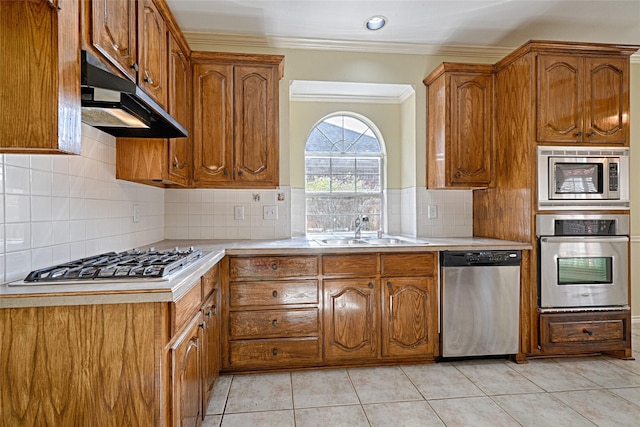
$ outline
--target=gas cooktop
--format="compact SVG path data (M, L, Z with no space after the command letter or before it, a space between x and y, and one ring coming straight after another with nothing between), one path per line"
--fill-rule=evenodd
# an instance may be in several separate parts
M196 250L192 247L182 250L177 247L173 250L159 251L152 247L144 251L137 249L117 253L113 252L105 253L46 268L33 271L21 282L14 282L13 285L62 284L71 284L79 282L89 282L103 280L115 281L156 280L167 280L172 275L202 256L202 251Z

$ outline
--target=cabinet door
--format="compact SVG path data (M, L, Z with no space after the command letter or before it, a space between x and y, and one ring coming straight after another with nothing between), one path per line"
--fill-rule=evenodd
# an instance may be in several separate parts
M216 289L207 300L203 308L204 320L204 334L202 358L203 364L203 401L202 414L205 414L208 401L213 392L214 385L218 377L221 366L221 354L219 322L218 318L219 314L218 305L218 290Z
M278 134L278 100L279 94L275 68L271 66L235 66L234 75L234 149L235 165L234 176L235 180L241 183L277 186L279 177L278 164L279 141Z
M434 281L430 278L419 278L386 278L383 283L384 299L382 317L382 356L387 357L408 357L431 358L435 357L437 338L437 302Z
M324 280L324 348L326 360L333 361L360 359L370 360L377 357L378 338L377 340L378 312L379 288L377 279L359 278L348 279Z
M629 87L628 58L594 57L585 58L585 118L584 141L588 143L628 143L629 135Z
M136 17L136 2L128 0L90 0L91 10L91 44L133 81L137 81L137 74Z
M167 41L165 23L163 18L152 0L139 0L138 20L139 64L139 78L138 84L146 93L152 97L162 106L166 109L167 101L166 83L167 75Z
M195 184L222 183L231 181L233 168L232 164L233 158L233 66L224 64L201 64L195 63L193 67L193 109L194 113L193 146L193 180Z
M202 319L199 311L188 324L182 333L171 347L173 398L173 426L198 426L200 422L202 406L202 371L201 362L202 340Z
M537 118L537 140L541 142L555 142L568 143L581 141L584 129L583 113L584 99L583 94L582 57L546 55L539 55L538 59Z
M173 34L168 32L169 56L169 83L168 98L169 112L177 121L188 129L191 129L190 120L190 101L189 103L190 73L188 55L184 52ZM189 138L171 138L169 142L168 152L169 176L170 181L184 185L188 183L189 172L190 168L190 161Z
M451 143L449 157L449 179L452 184L483 185L489 184L491 177L491 142L492 134L491 130L492 106L492 75L465 75L453 74L450 81L451 99Z

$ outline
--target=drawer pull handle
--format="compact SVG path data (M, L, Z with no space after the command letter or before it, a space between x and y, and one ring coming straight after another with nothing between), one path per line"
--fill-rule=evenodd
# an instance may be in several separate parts
M272 296L275 297L273 298L278 297L278 293L275 289L272 293Z
M272 270L276 271L278 268L277 264L274 264L271 266Z
M277 319L274 319L272 322L272 326L275 327L279 326L278 325Z
M387 282L387 286L390 290L392 287L392 283L391 282Z
M374 288L374 284L373 283L369 283L368 286L371 290L372 289Z
M593 334L593 331L590 330L586 328L584 328L582 332L588 334L590 336L594 335Z
M278 350L279 349L275 348L272 350L272 354L275 356L279 355L278 354Z
M203 329L204 329L206 325L205 324L204 322L203 322L198 325L198 326Z

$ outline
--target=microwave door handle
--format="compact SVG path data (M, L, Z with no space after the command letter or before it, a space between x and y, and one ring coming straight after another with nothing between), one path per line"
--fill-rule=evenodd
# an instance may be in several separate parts
M560 236L546 236L541 238L541 242L546 243L625 243L629 242L629 236Z

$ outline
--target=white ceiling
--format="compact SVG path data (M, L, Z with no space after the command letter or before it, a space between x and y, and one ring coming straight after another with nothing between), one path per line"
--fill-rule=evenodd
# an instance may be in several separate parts
M640 45L640 0L603 0L595 1L573 0L550 1L544 0L474 0L468 1L446 0L407 0L385 1L337 0L167 0L182 31L242 37L262 44L275 47L279 45L319 48L325 47L364 50L368 44L375 50L383 46L404 51L413 47L417 53L421 50L442 51L449 47L512 49L531 39L610 43ZM373 32L364 29L364 20L375 14L385 15L389 21L384 29Z

